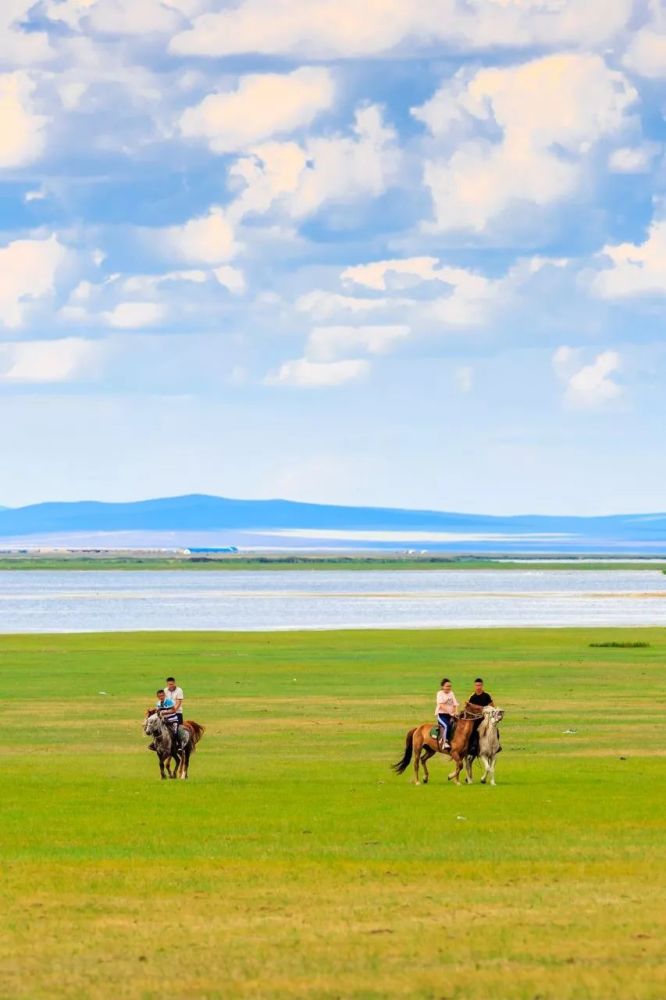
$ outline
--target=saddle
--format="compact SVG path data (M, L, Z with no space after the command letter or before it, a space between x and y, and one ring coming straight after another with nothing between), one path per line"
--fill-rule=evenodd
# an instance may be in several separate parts
M430 730L430 737L439 741L442 735L440 724L434 724ZM457 720L453 719L448 732L448 741L451 742L455 734L457 724Z

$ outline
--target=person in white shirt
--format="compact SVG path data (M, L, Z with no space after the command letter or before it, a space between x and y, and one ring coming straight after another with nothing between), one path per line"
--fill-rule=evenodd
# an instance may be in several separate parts
M183 724L183 712L184 694L182 688L176 685L175 678L169 677L166 681L166 695L171 704L167 711L162 711L165 722L170 725L173 731L173 736L177 746L179 745L178 736L178 727Z
M169 677L166 681L168 696L173 704L172 712L177 715L179 724L183 724L183 712L184 694L182 688L176 685L175 678Z
M440 727L441 734L440 742L442 751L450 749L450 744L448 738L453 721L454 716L458 714L458 702L453 692L450 679L444 678L441 682L440 689L437 693L436 702L436 717Z

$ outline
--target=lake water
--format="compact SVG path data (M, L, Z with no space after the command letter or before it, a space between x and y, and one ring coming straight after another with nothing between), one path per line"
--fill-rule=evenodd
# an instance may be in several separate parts
M666 576L657 571L532 570L426 571L251 571L247 572L165 571L0 571L0 633L91 631L165 630L261 630L347 628L536 626L617 626L666 625Z

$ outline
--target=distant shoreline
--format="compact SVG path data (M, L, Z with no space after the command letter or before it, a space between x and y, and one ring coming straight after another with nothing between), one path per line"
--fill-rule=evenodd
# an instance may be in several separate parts
M562 570L595 571L634 570L666 572L666 557L662 560L655 556L622 558L586 556L574 557L569 556L537 557L522 556L472 557L444 557L430 556L418 558L389 555L314 556L296 555L219 556L165 556L147 554L127 555L60 555L19 554L0 557L0 571L110 571L190 571L227 572L250 571L368 571L503 570L507 571Z

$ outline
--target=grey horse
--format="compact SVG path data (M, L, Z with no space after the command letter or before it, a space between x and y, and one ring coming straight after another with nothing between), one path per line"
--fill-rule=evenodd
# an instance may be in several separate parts
M478 752L474 755L469 755L465 757L466 780L468 784L472 784L472 766L474 759L478 756L484 767L484 772L480 782L485 784L489 776L491 785L495 786L495 760L500 748L498 729L498 725L504 716L504 709L488 706L483 709L483 719L479 726L478 733Z
M157 755L162 779L170 778L175 779L181 772L181 777L185 777L182 771L182 765L190 735L189 730L180 726L179 735L181 746L175 750L173 744L172 731L157 711L151 710L144 722L144 731L145 735L152 737Z
M192 754L203 737L205 730L204 726L192 720L185 720L178 730L179 745L176 749L173 745L171 729L164 721L157 709L153 708L147 711L144 726L144 733L153 737L154 745L159 761L161 777L188 779L189 763ZM172 770L169 763L173 761L174 766Z

